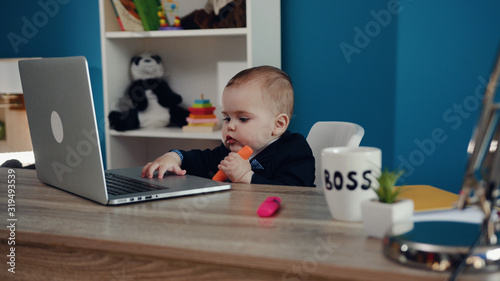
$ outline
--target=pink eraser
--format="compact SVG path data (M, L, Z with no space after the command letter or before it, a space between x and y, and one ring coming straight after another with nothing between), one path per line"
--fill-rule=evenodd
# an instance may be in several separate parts
M281 202L281 201L280 197L271 196L266 198L266 200L262 203L257 211L257 214L261 217L267 217L271 216L279 209Z

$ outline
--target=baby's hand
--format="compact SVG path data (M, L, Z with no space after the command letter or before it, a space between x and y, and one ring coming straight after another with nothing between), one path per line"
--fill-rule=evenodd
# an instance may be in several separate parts
M148 163L143 167L141 177L153 178L154 172L158 169L158 178L163 178L164 174L168 171L172 172L178 175L185 175L187 171L180 168L181 162L180 156L174 152L169 152L151 162Z
M223 171L232 182L241 182L250 183L251 179L252 172L250 162L244 159L237 153L232 152L222 160L218 166L219 170Z

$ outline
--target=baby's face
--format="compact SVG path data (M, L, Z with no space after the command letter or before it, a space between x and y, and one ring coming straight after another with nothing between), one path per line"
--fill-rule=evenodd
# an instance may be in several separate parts
M255 151L259 151L272 140L278 137L273 135L276 117L270 109L269 105L264 104L261 95L263 94L256 83L249 84L227 88L223 91L222 103L223 127L222 140L227 148L234 152L239 151L243 146L248 145Z

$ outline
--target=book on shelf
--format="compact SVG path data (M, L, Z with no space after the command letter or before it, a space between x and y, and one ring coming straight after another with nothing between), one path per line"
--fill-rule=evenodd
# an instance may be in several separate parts
M160 19L158 15L159 8L161 7L161 2L158 0L134 0L140 18L144 29L146 31L158 30L160 26Z
M110 0L115 13L119 24L122 31L145 31L143 26L139 15L137 11L136 6L133 0Z

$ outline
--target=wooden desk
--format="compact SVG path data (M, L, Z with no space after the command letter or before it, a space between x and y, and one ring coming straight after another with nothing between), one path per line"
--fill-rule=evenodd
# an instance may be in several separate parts
M235 184L231 191L114 207L106 207L39 183L33 170L15 170L15 219L15 274L8 272L9 266L6 262L11 246L7 245L9 234L7 215L7 169L1 168L0 173L0 214L2 225L0 229L2 262L0 280L68 280L144 280L149 278L163 280L389 280L445 280L449 274L415 269L399 265L385 258L381 252L382 244L380 239L366 238L361 223L345 223L332 220L321 190L312 188ZM279 215L271 218L259 218L256 214L257 208L266 196L281 196L283 204ZM466 275L459 280L492 280L500 276L482 275Z

